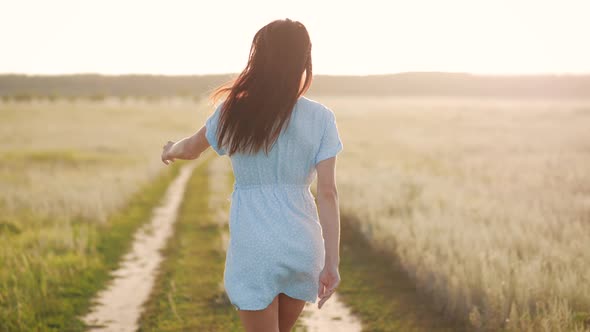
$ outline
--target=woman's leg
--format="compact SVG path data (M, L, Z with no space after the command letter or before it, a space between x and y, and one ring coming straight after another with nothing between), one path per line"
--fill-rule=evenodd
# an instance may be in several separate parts
M279 324L278 320L279 308L279 296L276 296L268 307L262 310L238 310L239 315L246 332L279 332Z
M293 298L281 292L278 297L279 297L279 332L290 332L295 323L300 315L305 305L305 301Z

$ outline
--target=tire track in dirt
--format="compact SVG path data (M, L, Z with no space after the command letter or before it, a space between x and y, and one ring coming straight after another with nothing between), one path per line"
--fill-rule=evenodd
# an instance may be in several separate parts
M187 183L195 167L207 158L202 158L196 161L192 161L182 167L179 174L169 186L160 204L153 209L151 220L145 224L135 233L131 250L123 257L118 269L111 273L113 278L109 283L106 289L101 290L92 301L94 305L89 313L81 319L89 326L89 331L135 331L138 327L137 321L141 313L144 302L148 299L156 277L155 273L163 258L160 251L165 245L168 238L172 233L178 210L183 198Z
M362 329L362 325L360 319L353 315L350 310L339 298L337 290L324 304L321 309L318 309L317 304L306 303L304 310L300 318L300 320L305 327L307 332L320 332L327 331L350 332L360 332Z

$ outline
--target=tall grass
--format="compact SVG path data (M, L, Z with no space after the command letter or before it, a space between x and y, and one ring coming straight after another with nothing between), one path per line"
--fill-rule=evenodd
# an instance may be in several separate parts
M475 330L544 331L589 331L590 320L590 101L516 101L436 98L424 99L400 98L322 98L318 99L335 110L345 149L339 160L337 173L342 211L357 216L364 234L378 247L385 249L401 264L423 293L430 295L436 306L448 315L471 323Z
M163 103L75 102L59 100L54 102L0 103L0 194L0 331L42 330L46 331L81 330L81 324L73 318L84 309L93 294L107 278L107 271L113 268L131 239L134 230L148 219L154 204L158 202L167 185L177 171L177 164L168 169L159 159L162 146L168 139L180 138L197 130L209 112L205 104L175 102Z
M21 210L33 210L38 214L49 217L68 217L79 216L104 222L109 213L120 207L131 192L137 189L137 185L150 179L163 168L158 153L166 140L190 134L198 129L208 112L204 103L172 101L165 103L119 102L110 100L102 103L84 102L70 102L62 100L56 102L10 103L0 103L0 139L4 142L0 146L0 200L3 204L3 215Z

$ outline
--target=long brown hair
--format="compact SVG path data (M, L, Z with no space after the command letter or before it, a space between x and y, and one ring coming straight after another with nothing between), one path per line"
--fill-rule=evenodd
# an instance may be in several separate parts
M267 154L283 129L288 126L292 111L298 99L311 86L312 76L311 43L306 27L302 23L288 19L273 21L261 28L254 36L246 68L234 79L216 88L210 96L214 104L222 94L228 93L220 112L217 135L218 146L222 146L227 141L226 151L230 155L236 152L250 152L255 153L263 149ZM300 89L301 81L304 70L306 75L303 87Z

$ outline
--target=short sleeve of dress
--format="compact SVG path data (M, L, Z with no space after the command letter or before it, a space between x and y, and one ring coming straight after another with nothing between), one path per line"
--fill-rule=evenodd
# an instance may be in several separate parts
M327 113L327 117L325 125L324 132L322 136L320 144L319 149L316 155L315 162L316 166L320 162L324 160L335 156L343 149L343 145L338 129L336 121L335 114L330 109Z
M220 114L222 103L214 110L216 111L208 117L205 124L206 128L206 137L208 141L211 146L219 156L225 155L226 151L218 145L216 134L217 132L217 126Z

